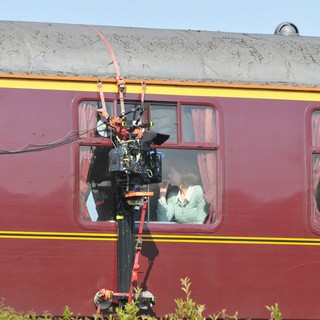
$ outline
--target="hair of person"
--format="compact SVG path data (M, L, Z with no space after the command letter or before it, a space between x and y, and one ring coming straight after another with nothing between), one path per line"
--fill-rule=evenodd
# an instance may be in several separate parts
M182 184L186 186L195 185L199 183L199 180L197 176L193 173L185 173L187 174L182 174L181 180Z

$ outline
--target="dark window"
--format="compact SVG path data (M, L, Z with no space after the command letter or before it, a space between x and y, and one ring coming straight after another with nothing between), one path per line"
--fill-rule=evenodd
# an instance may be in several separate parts
M116 211L115 204L115 184L114 177L108 169L108 161L109 163L108 155L111 147L80 146L80 214L82 219L92 221L107 221L114 220Z

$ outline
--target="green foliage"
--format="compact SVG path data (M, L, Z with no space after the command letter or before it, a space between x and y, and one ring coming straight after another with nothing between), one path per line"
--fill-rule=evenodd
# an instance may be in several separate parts
M0 320L9 320L7 319L14 320L18 320L30 319L29 316L30 315L24 315L21 313L16 312L13 308L6 306L4 302L4 301L3 297L0 302Z
M48 312L46 310L42 316L38 316L35 312L31 311L25 314L17 312L12 308L5 305L3 297L0 301L0 320L58 320L82 320L89 319L85 318L74 317L72 312L68 306L65 307L62 317L56 318ZM103 317L99 318L103 320Z
M181 280L182 289L185 293L186 297L184 299L180 298L175 300L177 306L174 313L167 315L166 318L168 320L181 320L185 319L196 320L205 320L206 318L202 313L206 310L205 305L201 304L197 304L191 297L191 280L187 277ZM221 319L226 320L237 320L237 312L235 315L231 316L226 313L226 310L223 310L217 314L209 317L210 319L215 320Z
M271 318L270 320L282 320L282 313L280 311L279 307L277 303L276 302L274 306L266 306L266 308L270 311L271 315L270 314Z
M58 319L61 320L77 320L80 319L76 316L77 317L73 317L73 313L69 307L67 305L64 310L63 316L60 318Z
M202 320L206 318L202 315L205 309L205 305L197 304L196 303L191 297L191 290L190 288L191 284L190 279L187 277L181 280L182 289L185 293L186 295L185 299L180 298L176 299L175 300L176 306L177 306L174 313L167 315L166 318L170 320L179 320L189 318L187 319L194 320Z
M102 316L104 315L98 314L94 314L93 316L93 320L95 320L106 319ZM111 317L110 319L112 319Z
M216 320L221 319L226 320L235 320L239 319L237 317L237 311L234 315L230 315L226 313L226 309L224 309L220 312L219 312L216 314L212 316L209 317L213 320Z
M132 300L130 303L126 303L123 308L121 307L117 307L115 311L116 311L116 315L113 317L114 316L109 316L108 320L114 319L114 317L118 319L125 320L138 320L139 318L137 315L139 308L136 303L136 302Z
M133 299L130 303L126 303L123 308L121 307L117 307L115 311L115 315L109 315L108 320L118 319L125 320L148 320L157 319L152 317L144 315L138 315L138 314L140 310L138 306L137 299L141 293L141 289L136 289L135 294L135 299Z
M187 277L181 280L182 290L185 294L185 298L181 298L175 299L176 307L174 312L165 316L162 320L182 320L186 319L191 320L204 320L206 319L203 313L206 310L205 305L197 304L191 297L191 280ZM32 312L25 314L17 312L12 308L5 305L4 300L0 298L0 320L78 320L90 320L87 318L83 318L78 316L74 316L72 311L67 305L65 308L62 317L56 318L46 311L41 317ZM109 320L154 320L157 318L145 315L139 315L140 310L137 303L137 298L140 294L140 290L137 290L135 299L121 307L117 307L114 314L110 315L106 318L99 314L94 314L91 319L96 320L106 319ZM279 305L277 303L273 306L266 306L270 313L270 320L282 320L282 314L280 311ZM212 320L216 320L220 319L225 320L237 320L237 312L233 315L228 315L225 310L223 310L209 317Z

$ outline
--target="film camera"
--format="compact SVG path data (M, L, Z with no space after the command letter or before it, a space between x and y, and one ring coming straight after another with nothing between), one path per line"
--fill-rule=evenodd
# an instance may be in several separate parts
M162 134L152 131L143 131L144 128L149 128L153 125L152 122L143 124L136 120L126 121L126 115L132 112L141 111L140 116L143 112L144 108L140 106L115 118L108 117L98 121L97 131L101 136L108 137L112 140L114 147L109 153L109 171L118 173L118 179L120 183L132 185L144 185L154 183L158 183L162 181L162 154L157 152L156 148L151 148L151 144L160 145L166 141L170 136L166 134Z
M114 149L111 149L109 153L109 171L122 172L130 180L130 184L135 185L141 185L153 183L158 183L162 181L162 154L158 153L156 149L150 147L151 144L161 145L163 143L169 138L169 135L161 134L151 131L145 131L143 134L141 139L137 139L119 140Z

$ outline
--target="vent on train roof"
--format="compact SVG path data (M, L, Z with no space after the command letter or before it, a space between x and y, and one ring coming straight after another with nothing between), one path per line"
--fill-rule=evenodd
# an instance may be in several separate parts
M276 35L284 35L286 36L299 35L299 31L295 24L294 24L290 22L284 22L280 24L279 24L275 30L274 33Z

